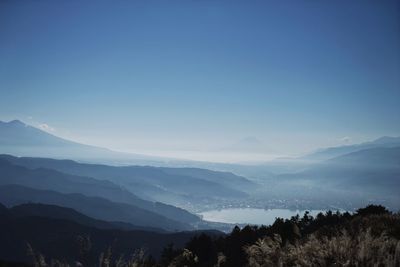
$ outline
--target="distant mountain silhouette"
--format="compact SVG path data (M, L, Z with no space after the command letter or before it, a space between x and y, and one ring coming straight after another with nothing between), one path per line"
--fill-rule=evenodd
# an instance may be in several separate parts
M285 174L277 176L277 180L284 184L282 186L291 187L301 184L311 187L319 187L325 190L342 191L348 192L352 195L367 199L385 199L391 202L387 204L396 209L400 208L400 197L398 190L400 187L400 146L398 147L380 147L361 150L343 155L311 165L307 170L292 174Z
M163 216L128 204L113 202L103 198L97 197L90 197L75 193L71 194L63 194L58 192L46 190L39 190L17 185L2 185L0 188L0 202L7 206L11 206L29 203L39 203L71 208L79 212L96 219L113 222L123 222L138 226L144 227L159 228L171 231L193 230L194 228L188 224L183 223L176 220L169 219Z
M22 164L23 160L15 157L0 155L0 185L17 184L38 189L51 190L63 193L79 193L88 196L95 196L108 199L115 202L126 203L164 216L174 220L179 220L186 223L192 223L200 220L198 217L182 209L169 205L148 201L141 199L122 187L106 180L100 180L84 176L80 176L63 173L52 169L48 169L38 166L31 169L15 164ZM54 162L67 163L70 161L55 161ZM26 162L35 162L33 158Z
M136 249L144 248L148 253L154 257L159 257L162 249L168 244L173 243L177 248L181 247L193 237L203 232L213 235L222 235L222 233L215 231L204 231L169 233L160 233L147 231L137 230L126 231L113 229L101 229L81 224L71 220L51 218L39 216L30 216L29 213L36 213L37 211L29 211L29 206L22 207L27 216L21 214L21 209L18 211L12 210L6 210L1 205L0 210L0 258L4 261L21 262L31 262L31 259L27 252L28 242L35 251L43 254L49 259L58 259L65 260L70 264L74 264L78 261L84 264L84 266L95 266L98 262L98 258L101 253L106 252L111 246L113 255L117 257L122 254L128 256L132 255Z
M257 187L255 184L243 177L237 176L231 173L223 172L218 172L194 168L171 168L140 166L123 166L119 167L95 164L84 164L69 160L58 160L42 158L29 158L25 157L19 158L6 155L1 155L0 157L13 163L33 169L43 168L52 169L73 175L92 177L102 180L107 180L124 187L130 191L141 197L155 201L167 202L176 205L182 203L198 201L202 199L212 198L239 198L248 196L246 191L250 191Z
M350 153L336 157L325 162L327 163L345 165L361 165L366 168L400 168L400 144L396 147L379 147L366 149Z
M303 159L314 160L325 160L329 159L350 153L362 150L371 148L386 147L396 147L400 146L400 137L391 137L385 136L372 141L359 144L342 146L326 148L325 149L321 149L315 152L305 156Z
M61 138L37 128L26 124L18 120L14 120L9 122L4 122L0 121L0 152L4 154L9 154L21 156L49 157L54 158L68 158L73 159L107 161L111 162L116 161L134 161L137 163L149 164L162 161L164 160L160 158L147 156L138 154L117 152L108 149L82 144Z

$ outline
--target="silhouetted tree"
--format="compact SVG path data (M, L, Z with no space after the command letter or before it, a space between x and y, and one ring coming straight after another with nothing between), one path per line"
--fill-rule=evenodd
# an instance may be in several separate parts
M368 205L367 207L358 209L356 212L356 214L363 216L377 214L387 214L391 213L383 206L379 205Z
M186 247L189 250L197 256L198 258L197 266L212 266L217 260L218 252L216 248L216 245L213 239L209 236L203 233L201 235L197 236L196 236L189 241Z

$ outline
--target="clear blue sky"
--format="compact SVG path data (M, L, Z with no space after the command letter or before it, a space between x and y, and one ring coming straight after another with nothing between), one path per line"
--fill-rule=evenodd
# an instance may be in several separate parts
M277 153L300 153L321 146L337 144L343 141L357 142L383 135L400 135L400 1L344 1L302 0L290 1L199 1L83 1L73 0L32 1L2 0L0 4L0 119L7 120L16 118L35 125L46 124L55 129L55 134L85 142L127 151L144 150L211 150L228 145L248 136L256 137Z

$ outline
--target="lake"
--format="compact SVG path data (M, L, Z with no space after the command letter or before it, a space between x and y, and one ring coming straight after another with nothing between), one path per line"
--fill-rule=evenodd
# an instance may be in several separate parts
M213 210L200 213L204 220L214 222L230 223L247 224L269 225L273 223L277 217L284 218L289 218L298 214L302 217L305 211L303 210L276 209L270 209L248 208L228 208L230 209ZM309 210L310 215L314 216L321 212L326 212L322 210Z

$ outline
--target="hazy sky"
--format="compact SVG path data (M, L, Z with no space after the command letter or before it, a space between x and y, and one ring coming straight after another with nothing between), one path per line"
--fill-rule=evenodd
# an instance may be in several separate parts
M295 1L200 1L66 1L32 1L4 0L0 3L0 119L7 120L17 118L36 126L40 124L56 134L86 143L104 146L118 150L191 156L193 151L229 154L236 146L238 152L247 145L257 153L280 155L303 153L318 147L363 141L383 135L400 135L400 2L380 0L372 1L319 1L315 0Z

